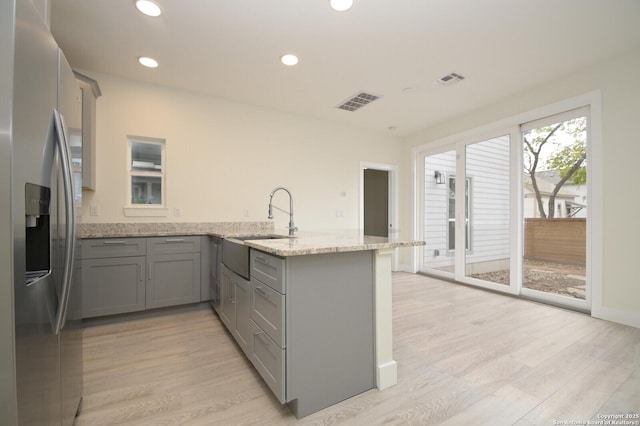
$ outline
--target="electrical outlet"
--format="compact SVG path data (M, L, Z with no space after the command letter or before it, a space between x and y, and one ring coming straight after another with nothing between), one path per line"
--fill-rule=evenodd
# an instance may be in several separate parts
M95 205L91 205L90 208L90 216L98 216L100 215L100 211L99 206Z
M250 217L250 213L249 209L244 209L244 217Z
M181 208L174 208L174 216L176 217L180 217L182 213Z
M344 211L339 209L337 210L336 211L336 217L339 218L344 218Z

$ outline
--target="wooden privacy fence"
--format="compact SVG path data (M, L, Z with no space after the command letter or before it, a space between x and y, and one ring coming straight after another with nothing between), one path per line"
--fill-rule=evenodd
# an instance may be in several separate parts
M524 255L526 259L541 260L584 265L586 264L586 219L580 218L563 218L553 219L525 218L525 240Z

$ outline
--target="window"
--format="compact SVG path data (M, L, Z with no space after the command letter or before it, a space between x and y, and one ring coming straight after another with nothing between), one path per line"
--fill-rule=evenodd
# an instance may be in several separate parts
M129 172L128 189L128 202L130 206L140 207L145 206L155 206L159 207L165 205L165 172L164 168L165 158L165 144L164 140L133 137L129 137L128 144L128 168Z
M447 203L448 211L448 251L455 251L455 232L456 214L455 210L456 188L456 181L455 177L451 176L448 179L448 205ZM465 246L466 250L470 250L469 230L470 222L469 218L470 206L470 179L467 177L465 184Z

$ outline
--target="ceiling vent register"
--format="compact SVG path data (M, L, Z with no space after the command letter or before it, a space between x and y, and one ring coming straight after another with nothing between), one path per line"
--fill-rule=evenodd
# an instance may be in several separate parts
M380 98L379 96L364 92L360 92L349 99L348 99L336 107L347 111L355 111L372 102Z
M459 74L455 73L451 73L441 77L434 81L434 83L444 86L448 86L459 82L465 79L465 77Z

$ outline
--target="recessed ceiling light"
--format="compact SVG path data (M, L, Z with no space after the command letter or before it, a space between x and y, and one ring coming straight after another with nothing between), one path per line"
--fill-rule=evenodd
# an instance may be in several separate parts
M297 65L299 61L297 56L292 54L286 54L281 57L281 61L284 65L291 66Z
M353 6L353 0L330 0L330 4L333 9L337 11L345 11L349 9Z
M159 63L155 60L149 57L138 57L138 62L142 65L146 67L153 68L157 68Z
M153 2L149 0L137 0L135 4L137 9L144 14L148 16L155 17L160 16L162 12L159 6Z

